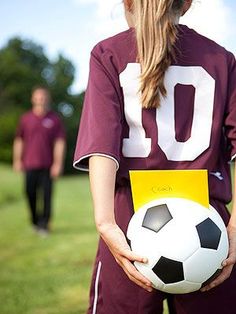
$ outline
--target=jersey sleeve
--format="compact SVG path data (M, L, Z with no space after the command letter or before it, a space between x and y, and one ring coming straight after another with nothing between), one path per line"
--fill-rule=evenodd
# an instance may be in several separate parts
M231 57L229 69L228 93L227 103L225 117L225 124L224 122L225 129L225 134L227 139L229 155L230 155L230 159L233 160L236 158L236 62L235 58L231 53L230 55Z
M90 69L88 85L86 92L77 140L77 142L74 157L74 167L80 170L88 170L88 163L89 157L96 155L105 156L114 160L116 163L118 170L120 159L120 148L122 124L121 121L121 111L119 89L119 75L112 61L112 56L101 51L96 46L91 53L90 64Z
M54 134L54 138L57 139L66 139L66 133L65 128L61 119L59 118L58 118Z

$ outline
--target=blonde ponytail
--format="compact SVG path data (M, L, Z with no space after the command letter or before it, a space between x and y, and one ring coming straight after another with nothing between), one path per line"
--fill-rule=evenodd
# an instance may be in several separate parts
M132 11L134 17L138 52L138 60L141 65L141 77L140 75L141 84L140 89L142 106L145 108L156 108L160 106L161 96L165 97L167 93L164 84L164 79L165 73L171 63L171 60L174 56L174 46L177 38L176 19L182 8L185 0L133 0Z

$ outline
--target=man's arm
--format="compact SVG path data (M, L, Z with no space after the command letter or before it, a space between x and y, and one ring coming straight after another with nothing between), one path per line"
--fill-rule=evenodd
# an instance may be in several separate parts
M64 162L65 149L66 145L65 140L64 138L59 138L55 140L53 151L53 163L51 167L50 172L52 178L56 178L62 173Z
M23 170L22 160L23 152L24 145L23 140L21 137L16 137L13 144L13 169L18 172Z

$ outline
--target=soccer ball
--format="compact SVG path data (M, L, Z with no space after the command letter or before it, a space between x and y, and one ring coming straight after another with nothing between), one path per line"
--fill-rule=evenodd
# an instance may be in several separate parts
M227 231L223 221L215 209L211 206L207 208L195 202L181 198L162 198L147 203L136 212L131 219L128 227L127 236L130 241L132 251L144 257L148 258L148 263L144 264L137 262L134 263L137 269L147 278L152 282L154 288L169 293L179 294L192 292L198 290L216 277L220 272L222 268L222 261L227 258L229 245L228 242Z

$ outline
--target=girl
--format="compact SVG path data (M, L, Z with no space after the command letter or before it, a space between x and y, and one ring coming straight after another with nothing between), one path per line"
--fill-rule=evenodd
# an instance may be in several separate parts
M173 296L175 311L179 314L235 314L236 276L233 267L236 261L236 202L230 219L226 205L231 199L230 171L228 161L236 156L236 63L233 55L215 43L183 25L178 24L179 17L185 13L191 5L192 0L124 0L126 15L130 29L96 45L91 54L90 75L79 132L74 164L78 169L89 170L96 224L100 239L91 287L89 314L158 314L163 312L163 299L169 296L161 292L153 290L149 281L137 271L133 265L135 260L146 264L147 260L144 256L138 256L131 251L125 236L128 224L133 212L128 170L133 169L208 169L209 177L210 201L225 221L230 239L230 255L223 263L223 272L213 282L198 292Z

